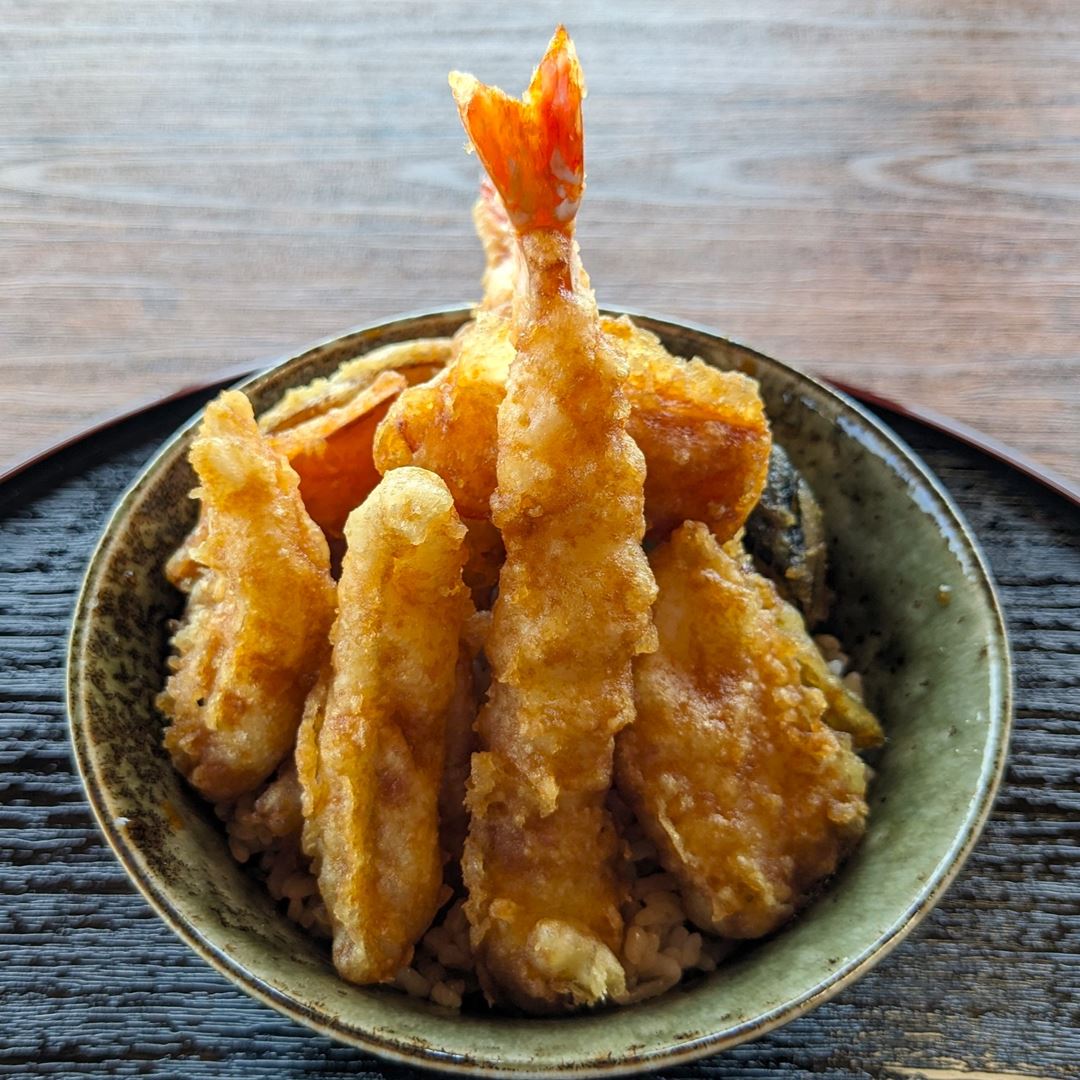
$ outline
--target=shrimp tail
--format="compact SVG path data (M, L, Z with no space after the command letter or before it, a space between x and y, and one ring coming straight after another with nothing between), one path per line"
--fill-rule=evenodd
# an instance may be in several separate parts
M574 46L564 26L559 25L521 100L512 98L498 88L481 84L474 76L453 71L448 79L464 126L472 144L500 196L515 230L520 234L546 229L570 233L584 189L583 131L581 109L586 87Z

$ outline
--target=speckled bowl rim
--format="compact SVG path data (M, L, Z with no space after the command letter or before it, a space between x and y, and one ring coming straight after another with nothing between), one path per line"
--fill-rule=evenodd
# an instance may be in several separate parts
M115 825L109 790L99 781L86 737L82 693L84 628L106 554L117 526L159 470L177 454L180 441L202 417L202 409L166 440L117 501L93 553L75 605L68 651L67 709L76 762L98 826L134 884L170 929L215 969L252 996L315 1031L397 1063L448 1072L501 1077L610 1076L646 1072L703 1058L759 1037L819 1006L870 971L908 936L941 898L971 853L990 814L1005 768L1012 722L1013 681L1011 655L1001 605L982 549L951 497L918 455L884 424L846 395L791 367L696 323L668 319L627 308L604 308L605 314L627 314L641 326L661 334L671 331L727 346L784 374L792 388L830 399L833 407L881 440L932 498L964 544L976 575L971 583L987 605L994 648L987 652L991 689L988 735L975 794L952 844L904 912L866 948L792 1000L751 1019L690 1039L652 1045L621 1057L584 1059L538 1069L472 1058L384 1038L356 1028L283 993L240 964L183 919L173 907L168 892L145 867L127 836ZM299 366L319 352L349 340L377 337L363 352L386 340L407 340L406 328L415 323L443 320L448 334L471 315L471 307L458 305L412 313L360 326L319 342L235 384L245 389L289 365Z

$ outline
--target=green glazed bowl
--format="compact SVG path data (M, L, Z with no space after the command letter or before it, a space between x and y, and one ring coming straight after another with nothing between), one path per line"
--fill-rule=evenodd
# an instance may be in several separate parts
M1009 654L1000 610L980 550L948 496L915 456L888 430L846 398L784 365L698 328L635 315L637 323L657 333L674 353L749 372L760 382L776 437L813 486L825 510L836 601L833 620L888 734L871 793L871 814L866 839L817 900L785 929L713 972L639 1005L555 1020L454 1013L388 988L356 988L337 978L325 950L286 920L254 877L231 859L221 825L175 772L161 746L162 721L152 703L163 681L168 619L178 614L179 599L162 578L162 564L193 524L196 506L187 496L195 480L185 458L197 417L168 441L121 498L91 561L76 609L69 653L69 713L77 760L99 825L132 879L169 926L201 956L250 994L316 1030L393 1060L471 1073L592 1076L640 1071L695 1059L762 1035L828 999L880 961L927 913L959 870L988 815L1005 760L1011 715ZM451 334L469 315L459 308L398 319L318 345L243 384L258 412L272 405L286 389L330 372L343 361L388 342Z

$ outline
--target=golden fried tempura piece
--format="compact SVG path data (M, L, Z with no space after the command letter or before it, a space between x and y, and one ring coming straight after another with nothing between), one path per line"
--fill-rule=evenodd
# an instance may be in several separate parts
M236 391L223 393L208 406L189 456L201 484L192 494L202 501L202 516L190 545L170 562L169 573L189 591L183 622L174 637L170 676L157 705L170 721L163 740L177 767L209 800L226 800L252 789L270 774L292 747L307 693L322 662L334 610L334 592L326 540L307 514L298 492L298 478L283 456L272 449L259 433L248 398Z
M645 488L646 514L651 535L665 535L686 520L703 520L721 542L734 536L760 498L767 477L771 435L756 381L739 372L721 371L697 359L687 361L673 358L654 334L634 326L628 318L604 319L604 332L626 353L629 371L627 393L631 406L629 432L646 457L647 469Z
M729 938L753 938L770 932L788 919L861 837L865 825L867 770L844 735L835 733L823 720L827 703L819 690L804 683L799 645L783 627L785 606L769 582L755 574L741 550L720 547L703 524L688 522L651 555L659 591L654 613L660 650L635 662L637 721L619 734L616 750L617 788L659 850L662 863L681 883L689 914L699 927Z
M645 512L650 534L659 537L687 519L704 520L722 541L736 534L760 496L767 474L771 436L756 382L741 373L721 371L698 360L687 361L670 356L656 336L624 319L601 318L605 338L627 358L628 370L625 391L630 407L628 431L646 457ZM486 513L495 483L496 421L513 352L510 323L505 317L482 310L455 338L455 359L432 383L407 390L394 402L375 436L375 462L380 471L415 463L438 473L447 481L462 515L478 517Z
M427 380L443 368L450 359L451 341L447 338L425 338L385 345L346 361L329 377L316 379L287 391L278 403L259 416L259 427L266 434L277 434L345 405L359 392L370 386L384 372L394 372L402 375L410 386Z
M272 446L287 457L300 478L300 493L310 514L328 536L340 537L349 512L361 503L378 482L380 475L374 464L372 453L374 433L393 400L408 385L401 374L387 371L380 374L371 385L358 392L347 402L268 437Z
M490 180L486 177L481 180L481 193L473 208L473 223L485 254L485 268L482 281L484 294L479 309L509 316L511 309L518 264L519 250L504 207Z
M331 633L333 650L330 668L308 702L296 750L305 819L304 846L317 868L319 887L333 925L333 960L340 975L355 983L389 981L410 960L414 946L446 898L438 812L450 709L457 719L468 704L455 698L462 627L471 607L462 578L464 530L445 485L433 474L411 467L390 473L346 522L347 547L338 588L338 616Z
M469 896L466 907L480 978L487 994L537 1013L596 1003L625 990L625 976L615 954L622 941L621 888L616 872L617 836L603 802L610 784L613 735L633 718L631 657L654 645L649 611L655 588L642 550L644 462L626 431L625 364L604 342L593 296L582 284L572 226L583 186L580 69L566 31L559 28L522 102L455 72L450 79L465 127L517 230L525 275L513 299L513 358L497 424L497 485L491 512L507 549L486 646L493 682L477 725L482 751L474 755L468 797L471 822L462 869Z
M343 364L334 375L288 391L280 402L260 418L260 429L269 436L274 447L286 455L301 479L300 492L311 516L330 537L340 537L349 512L359 505L380 479L371 455L374 433L394 398L407 386L425 380L442 368L450 353L449 339L423 339L385 346Z
M825 698L827 706L824 719L833 729L850 734L854 746L860 750L871 749L881 746L884 741L884 733L878 720L868 708L844 686L843 682L831 671L817 646L809 634L798 610L786 602L780 602L773 608L778 625L783 629L794 647L801 669L804 683L821 691ZM760 588L764 590L773 586L764 579L759 577Z
M498 408L506 393L506 376L513 353L506 318L481 310L454 338L452 363L430 382L410 388L391 406L375 435L374 461L382 474L404 465L415 465L438 473L446 481L461 516L470 519L490 518L490 499L496 483L496 431Z

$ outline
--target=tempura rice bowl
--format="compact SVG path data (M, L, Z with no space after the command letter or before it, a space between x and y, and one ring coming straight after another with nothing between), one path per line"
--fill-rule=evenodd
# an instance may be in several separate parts
M186 454L196 417L168 441L122 496L91 562L75 614L69 659L69 708L77 760L102 830L136 885L182 939L248 993L325 1034L394 1060L469 1072L597 1075L636 1071L693 1059L757 1037L826 1000L885 956L936 902L967 856L985 820L1004 764L1010 718L1009 652L994 591L977 546L949 498L915 456L877 421L846 399L790 368L697 328L633 314L674 353L745 371L759 380L775 436L813 486L825 510L835 599L832 622L886 730L889 742L876 758L867 837L818 898L784 930L729 957L708 955L690 933L676 943L670 911L661 950L637 953L646 980L666 948L695 973L648 1002L556 1019L526 1019L454 1009L458 977L445 959L463 946L458 926L422 948L413 965L430 986L358 988L339 980L324 944L286 916L320 918L299 868L275 858L270 892L252 868L265 837L250 836L245 867L229 849L246 843L234 824L232 839L207 804L183 783L161 746L162 720L152 705L164 673L168 621L179 613L180 602L159 569L190 528L197 512ZM388 342L450 335L469 315L456 309L408 317L353 332L293 357L243 385L259 413L286 390L331 372L342 362ZM663 880L650 883L638 902L665 890Z

